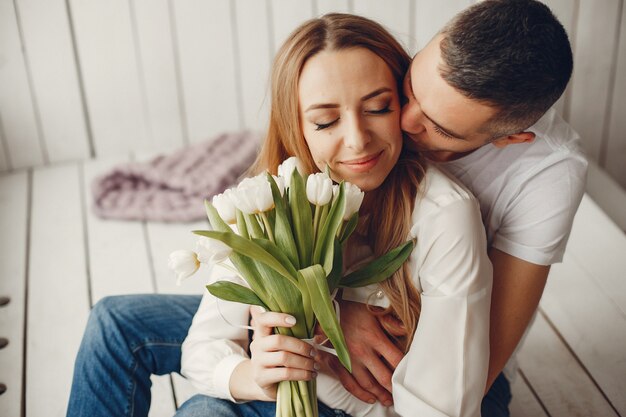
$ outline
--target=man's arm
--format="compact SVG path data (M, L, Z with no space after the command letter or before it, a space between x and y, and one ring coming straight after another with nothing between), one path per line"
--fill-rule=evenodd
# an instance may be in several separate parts
M493 266L493 283L490 320L490 357L486 393L502 370L521 339L538 305L545 286L550 266L539 265L530 263L493 248L488 253Z

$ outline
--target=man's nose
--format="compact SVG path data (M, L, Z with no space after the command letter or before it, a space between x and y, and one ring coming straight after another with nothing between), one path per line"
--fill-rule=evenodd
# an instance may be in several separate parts
M424 120L424 116L418 103L414 100L408 100L404 105L401 110L401 129L406 132L410 134L418 134L425 130Z

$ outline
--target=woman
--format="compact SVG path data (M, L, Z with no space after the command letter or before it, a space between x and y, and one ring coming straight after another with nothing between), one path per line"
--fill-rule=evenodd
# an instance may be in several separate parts
M179 416L203 415L220 416L240 415L273 416L277 382L284 380L304 380L317 377L321 415L337 415L339 409L353 416L417 415L422 416L479 416L488 363L488 319L491 284L491 267L487 257L484 233L477 204L473 197L464 189L406 148L399 125L401 84L410 59L393 37L376 23L361 17L334 13L310 21L297 28L277 54L273 65L271 114L268 134L253 171L268 171L275 173L280 162L291 156L299 157L308 173L330 169L334 180L346 180L366 191L359 227L347 245L347 267L369 256L384 253L411 237L416 239L416 249L400 270L382 284L343 292L342 298L371 304L381 314L391 315L402 323L408 335L394 340L407 354L395 370L392 381L395 407L364 403L349 394L336 379L320 371L315 364L315 349L301 340L271 334L274 326L293 326L293 317L268 311L255 316L255 341L249 345L247 331L224 322L221 314L244 325L249 320L249 306L221 301L219 313L213 296L205 294L182 349L182 373L203 392L180 407Z

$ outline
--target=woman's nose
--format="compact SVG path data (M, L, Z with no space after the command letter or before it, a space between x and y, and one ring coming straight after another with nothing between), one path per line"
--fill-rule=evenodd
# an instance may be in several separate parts
M406 132L410 134L418 134L425 130L424 120L424 116L418 103L414 100L410 100L401 108L401 129Z
M345 146L356 151L361 151L366 148L371 139L368 131L365 124L358 116L351 119L348 124L344 139Z

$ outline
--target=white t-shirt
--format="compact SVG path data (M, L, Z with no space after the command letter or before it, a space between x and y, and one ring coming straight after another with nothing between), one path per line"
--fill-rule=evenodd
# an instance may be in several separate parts
M575 215L583 195L586 181L587 162L579 147L579 136L557 113L554 109L550 109L539 121L528 130L534 132L536 137L532 143L514 144L501 149L491 145L487 145L460 159L436 165L460 180L479 200L483 222L487 233L488 246L534 264L545 265L561 262ZM514 380L517 368L515 352L504 367L504 373L510 381ZM522 345L526 333L517 347Z
M409 351L395 370L392 381L394 406L388 409L380 403L370 404L362 402L345 390L338 380L321 372L318 377L318 398L330 407L344 410L354 417L365 416L479 416L487 372L489 355L489 315L492 275L491 265L487 257L485 235L477 201L467 190L434 167L428 167L413 214L411 235L416 238L416 246L409 260L413 283L422 295L422 311L414 339ZM230 325L248 323L249 306L219 300L219 312L215 298L207 293L203 298L182 348L181 372L205 395L233 400L229 390L229 379L236 366L247 357L248 331ZM344 290L342 298L384 306L389 302L376 284L365 288Z
M541 265L548 265L561 262L575 213L583 196L586 179L587 162L579 148L579 135L551 108L539 121L529 129L537 135L532 143L514 144L501 149L491 145L487 145L460 159L436 165L460 180L479 200L489 246L526 261Z

